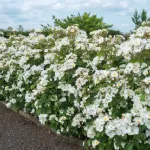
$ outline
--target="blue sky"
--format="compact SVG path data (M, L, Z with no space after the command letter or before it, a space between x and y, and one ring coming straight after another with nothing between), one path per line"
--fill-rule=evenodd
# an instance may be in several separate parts
M18 25L22 25L26 29L37 28L35 29L40 28L40 25L50 23L48 24L53 25L52 15L54 15L59 18L65 18L67 15L74 14L76 15L78 12L82 14L84 12L88 12L92 14L96 14L99 17L103 16L106 23L113 24L113 29L118 29L124 32L130 31L130 30L134 28L134 24L132 22L131 18L135 9L138 9L140 12L143 8L147 10L149 18L150 16L150 0L0 0L0 28L8 28L6 27L11 26L16 29Z

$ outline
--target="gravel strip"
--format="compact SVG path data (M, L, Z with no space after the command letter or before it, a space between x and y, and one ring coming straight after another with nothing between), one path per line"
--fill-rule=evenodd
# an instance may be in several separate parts
M0 104L0 150L82 150L80 149L82 148L77 145L68 141L67 140L56 135L47 129L36 125L35 123L14 112L13 112L5 107L4 105Z

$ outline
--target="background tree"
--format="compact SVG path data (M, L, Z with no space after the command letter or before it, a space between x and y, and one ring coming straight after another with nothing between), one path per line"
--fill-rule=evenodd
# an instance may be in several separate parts
M53 15L54 24L55 26L59 26L65 29L69 26L77 24L80 29L86 31L89 36L89 34L90 32L95 30L102 29L109 29L114 25L110 25L105 23L104 24L103 17L98 18L96 15L91 15L90 13L86 13L86 11L82 16L79 12L77 16L73 15L66 17L68 18L62 19L63 20L57 18L54 16Z
M108 35L113 35L111 36L116 35L124 35L120 30L108 29Z
M137 10L138 9L136 9L132 18L133 23L134 23L136 28L140 26L141 25L143 21L147 21L150 20L150 18L147 17L147 13L145 9L144 8L140 14L139 13Z
M52 33L52 29L51 31L52 26L48 24L46 25L41 25L42 29L42 33L46 36L47 36Z
M146 10L143 9L141 15L141 19L142 23L143 21L147 21L148 19Z
M19 25L17 29L19 32L23 32L24 30L23 26L21 25Z
M30 32L29 30L24 30L23 26L21 25L19 25L18 28L17 27L15 31L11 26L6 29L0 29L1 32L3 32L3 36L6 38L8 38L12 35L21 35L19 34L26 36L28 36Z

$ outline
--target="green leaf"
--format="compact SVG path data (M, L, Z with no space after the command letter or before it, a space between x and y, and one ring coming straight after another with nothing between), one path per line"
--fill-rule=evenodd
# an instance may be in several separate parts
M129 143L130 144L126 145L125 150L133 150L133 144Z
M143 94L141 96L141 101L145 101L145 96L147 95Z
M98 150L104 150L104 147L100 146L99 145Z

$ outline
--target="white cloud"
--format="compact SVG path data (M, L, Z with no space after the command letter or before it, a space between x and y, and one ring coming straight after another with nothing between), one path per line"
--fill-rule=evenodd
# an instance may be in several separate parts
M150 0L0 0L0 19L3 20L0 25L0 27L13 26L15 27L21 24L27 28L37 27L38 25L38 28L40 24L44 24L48 23L52 24L52 20L51 17L52 15L56 15L57 17L62 18L68 15L73 14L77 14L77 12L83 13L84 11L89 12L92 14L97 14L100 18L100 15L107 19L106 21L110 24L120 23L121 19L123 24L127 20L131 23L132 23L131 18L132 15L135 9L135 8L140 9L144 8L148 11L150 9L150 5L148 5ZM123 28L122 25L119 25L118 28ZM130 26L126 26L127 29Z
M51 6L58 2L58 0L23 0L23 4L21 6L22 10L25 11L30 11L30 10L39 8Z
M117 8L115 7L119 8L117 7L122 8L127 8L128 6L128 2L125 0L89 0L90 3L94 5L97 4L95 5L99 5L105 8Z
M128 8L128 9L117 12L116 13L117 15L124 16L131 16L135 10L134 8Z
M121 24L122 27L128 27L132 26L132 25L128 23Z
M58 3L54 4L52 8L56 10L62 9L65 8L65 5L61 3Z

